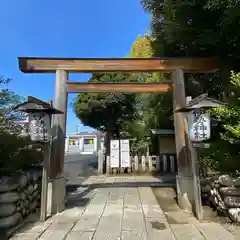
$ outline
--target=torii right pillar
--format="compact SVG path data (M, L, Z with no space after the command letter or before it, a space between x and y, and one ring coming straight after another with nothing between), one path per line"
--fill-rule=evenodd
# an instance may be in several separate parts
M184 73L182 69L177 69L172 72L173 92L173 100L174 120L176 151L178 167L178 175L176 176L177 192L178 203L181 208L192 213L194 204L193 193L193 181L191 157L191 147L188 134L188 130L187 121L184 113L180 112L175 112L175 110L185 107L186 101L185 88L184 77Z

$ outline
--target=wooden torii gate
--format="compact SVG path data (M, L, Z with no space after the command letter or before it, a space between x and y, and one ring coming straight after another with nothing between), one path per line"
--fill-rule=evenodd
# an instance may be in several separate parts
M65 207L65 181L63 173L66 126L67 98L68 93L91 92L165 92L173 87L173 109L176 110L185 106L186 101L184 79L184 73L199 73L214 72L218 70L220 66L220 62L215 58L167 58L163 59L153 58L147 59L115 58L111 59L75 58L48 58L26 57L19 57L19 67L22 72L27 73L56 73L54 107L65 113L61 115L55 115L53 119L53 134L52 157L50 169L50 175L52 183L52 214L62 211ZM180 207L186 210L192 211L193 200L192 179L191 151L189 141L187 128L184 113L178 112L174 112L174 120L176 148L178 167L178 174L176 178L178 201ZM68 80L68 72L96 73L97 72L167 72L171 73L172 81L163 83L92 83L72 82Z

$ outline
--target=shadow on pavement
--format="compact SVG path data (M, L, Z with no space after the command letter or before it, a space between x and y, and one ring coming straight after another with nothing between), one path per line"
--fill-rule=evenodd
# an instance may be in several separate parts
M172 187L168 187L158 188L153 189L153 192L159 205L163 211L166 218L169 224L192 224L197 222L197 221L193 214L186 212L180 208L177 202L176 186Z
M157 188L165 188L169 187L171 188L175 187L175 179L171 180L162 182L119 182L111 183L81 184L74 184L72 185L70 184L66 186L67 198L66 208L69 208L77 206L85 206L84 204L88 205L89 199L84 197L92 191L96 189L107 188L123 188L121 187L128 188L144 187Z

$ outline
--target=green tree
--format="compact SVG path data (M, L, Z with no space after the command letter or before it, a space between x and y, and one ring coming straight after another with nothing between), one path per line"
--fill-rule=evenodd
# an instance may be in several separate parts
M240 172L240 164L239 160L240 152L239 146L240 142L240 83L240 73L231 72L230 83L231 81L231 97L228 99L229 105L225 107L217 108L211 110L212 117L218 122L218 126L217 133L218 131L218 136L212 144L212 146L210 149L202 151L203 152L202 159L202 164L205 168L205 173L209 169L213 169L222 172L231 173L235 174Z
M151 132L151 128L159 127L159 123L169 123L168 115L169 109L163 104L169 103L169 98L164 97L164 94L141 94L109 93L84 93L79 94L74 104L74 111L78 117L84 124L107 133L107 144L109 141L109 137L128 137L136 139L131 147L136 151L146 151L146 145L150 144L149 139ZM89 81L90 82L159 82L166 81L165 75L158 73L102 73L100 74L93 74ZM129 58L150 58L153 56L152 43L153 39L147 35L143 37L140 34L131 48ZM170 109L172 109L171 100L170 102Z
M151 129L160 128L173 128L172 122L169 118L170 116L169 112L172 112L172 93L170 92L166 94L160 93L156 93L152 94L146 93L138 94L136 97L137 104L136 109L138 117L136 120L131 122L129 129L133 129L131 133L136 139L132 146L135 151L140 151L142 155L142 153L146 152L147 146L155 145L153 140L157 141L151 133ZM140 34L136 40L133 44L131 48L129 57L134 58L152 58L154 55L153 45L154 39L150 36L146 34L143 38ZM165 75L161 73L157 72L151 73L135 73L140 77L141 81L146 82L163 82L167 79Z
M20 103L24 99L12 91L7 87L11 79L2 77L0 77L0 146L0 176L9 175L40 162L41 162L42 158L41 152L36 152L34 145L32 149L28 148L29 144L31 143L28 138L24 138L19 135L21 129L13 124L13 121L20 120L22 119L22 114L12 111L12 107Z
M74 110L77 116L82 122L84 124L107 133L107 146L109 146L109 142L110 138L115 137L119 138L120 137L127 134L128 130L127 131L128 126L127 122L135 118L135 94L117 93L83 93L79 94L74 104ZM90 82L111 82L115 83L120 82L127 82L138 81L131 74L127 73L100 73L98 74L93 74L89 81Z
M162 50L158 52L154 51L157 55L174 56L220 56L229 58L234 56L238 58L240 52L240 48L238 43L240 34L237 30L240 14L239 9L240 5L239 1L225 0L197 0L193 1L185 0L174 1L168 0L141 0L141 2L146 11L150 12L152 16L152 33L158 45L160 44L160 48L153 48L156 50ZM231 56L229 54L231 51Z
M210 96L225 100L228 96L228 86L229 70L232 69L238 71L238 65L236 64L240 51L239 37L237 29L237 23L240 16L239 5L236 1L224 0L223 1L203 0L190 1L186 0L173 1L169 0L164 1L160 0L142 0L141 2L146 11L152 14L152 36L154 40L152 44L155 56L166 57L207 57L218 56L225 62L224 67L219 74L190 74L186 75L186 90L188 95L196 96L202 93L207 92ZM235 11L232 6L234 1Z
M239 111L238 107L239 103L232 104L237 100L232 95L236 96L237 89L236 76L231 75L231 85L229 78L231 69L239 73L240 39L240 33L238 30L240 15L240 2L229 0L198 0L194 1L184 0L175 1L167 0L141 0L144 9L151 14L152 19L151 23L154 55L160 57L207 57L218 56L223 62L222 69L218 73L212 74L185 74L186 94L194 97L206 92L212 97L230 102L230 108L216 109L214 114L219 124L216 130L218 134L210 149L204 152L208 152L205 156L209 165L215 169L232 171L239 168L236 158L239 158L238 143L238 133L239 127L237 123L239 121L238 116Z
M231 72L230 82L232 85L231 92L231 96L229 99L229 106L220 108L213 109L213 112L216 119L221 125L222 126L224 131L220 134L222 139L227 141L232 144L239 146L240 142L240 73L237 73Z
M141 93L136 95L136 100L135 113L137 117L131 121L128 122L128 128L129 134L135 139L132 141L131 148L132 152L140 154L146 153L147 147L150 143L149 138L149 130L147 126L146 117L146 111L149 98L149 94L145 93ZM151 58L153 55L153 50L151 45L152 39L150 36L146 35L143 38L142 35L138 35L136 41L132 45L130 51L129 58ZM146 73L140 72L142 73L132 73L132 75L138 78L138 81L145 82L151 82L153 78L153 73Z
M168 116L167 112L169 111L168 105L172 110L171 100L168 102L171 97L172 92L165 94L161 93L151 94L140 94L138 98L141 112L143 112L142 117L146 117L145 122L149 122L150 121L154 122L154 118L156 121L155 125L161 125L161 120L166 121L164 115ZM136 41L131 48L129 57L136 58L150 58L154 57L154 53L153 44L154 40L152 36L146 35L143 37L139 34ZM157 72L151 73L140 73L141 78L140 79L145 82L157 82L161 83L162 82L167 81L167 76L161 73ZM166 109L166 113L165 115L164 109ZM167 101L168 104L166 105Z
M0 76L0 132L9 130L13 130L13 126L11 122L15 120L19 120L22 118L22 114L14 111L12 111L12 107L20 103L23 99L23 98L11 91L8 87L11 80L10 78L5 78L2 76Z

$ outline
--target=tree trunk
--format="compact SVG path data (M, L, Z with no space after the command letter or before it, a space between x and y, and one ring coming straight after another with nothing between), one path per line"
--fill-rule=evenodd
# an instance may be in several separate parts
M110 142L112 135L110 131L107 131L106 134L105 142L106 156L110 156Z
M118 128L116 131L116 137L119 141L120 137L120 130Z

